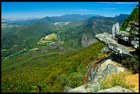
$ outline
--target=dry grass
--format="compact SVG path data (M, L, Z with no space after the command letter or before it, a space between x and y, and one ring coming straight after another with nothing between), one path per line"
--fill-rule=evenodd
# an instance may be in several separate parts
M133 90L134 86L135 85L126 82L125 77L132 74L132 72L127 70L126 71L117 73L118 74L111 73L113 74L108 75L108 76L103 78L103 79L100 80L100 82L102 85L102 89L105 89L110 88L116 86L120 86L128 89Z
M57 35L53 33L51 34L50 34L44 38L48 40L57 39Z

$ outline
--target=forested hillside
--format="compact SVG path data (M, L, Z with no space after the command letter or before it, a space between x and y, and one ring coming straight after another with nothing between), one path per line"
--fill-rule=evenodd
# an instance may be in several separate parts
M74 88L82 84L82 82L84 75L86 71L86 67L91 61L100 59L101 58L107 56L103 53L101 53L101 49L105 46L103 43L99 42L93 44L88 47L76 51L68 52L50 52L39 54L28 55L24 56L25 55L20 55L16 57L9 59L5 60L1 63L2 67L1 73L2 71L1 78L1 86L2 92L39 92L39 91L35 89L37 86L41 86L42 91L41 92L62 92L65 86L70 86Z

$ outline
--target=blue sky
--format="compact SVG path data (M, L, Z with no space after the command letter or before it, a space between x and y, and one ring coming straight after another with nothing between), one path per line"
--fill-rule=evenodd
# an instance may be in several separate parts
M1 2L1 8L2 18L19 18L36 17L40 17L40 18L48 16L60 16L66 14L95 14L110 17L114 17L115 15L124 14L130 14L132 11L136 6L139 2Z

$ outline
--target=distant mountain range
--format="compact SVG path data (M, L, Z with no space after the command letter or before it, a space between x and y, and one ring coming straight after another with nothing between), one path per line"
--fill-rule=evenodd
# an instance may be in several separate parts
M117 15L113 18L121 21L124 21L124 19L129 17L129 14L119 14L121 15Z
M67 15L53 17L46 17L44 18L51 22L61 22L74 21L87 19L93 17L100 17L100 15L90 14L86 14L82 15L78 14L65 14Z
M96 40L94 37L96 33L97 34L103 32L107 32L111 33L111 29L112 25L119 21L120 25L123 21L128 15L122 14L118 16L112 17L105 17L98 15L91 14L87 15L73 14L66 14L66 15L55 17L46 17L39 20L35 20L28 25L22 28L14 30L9 30L8 32L10 32L12 31L12 33L8 33L3 36L2 37L2 49L7 49L7 50L3 52L2 56L7 56L13 53L14 52L19 51L26 47L30 48L38 42L41 38L46 36L47 35L52 33L56 33L60 38L57 42L63 41L63 45L74 48L78 48L85 47L97 41ZM67 25L61 26L55 26L54 23L56 22L71 22ZM14 45L18 45L18 46L13 48ZM26 21L22 23L22 24L27 23ZM16 24L21 24L21 23L16 22L18 23ZM61 33L57 33L60 31L61 31Z

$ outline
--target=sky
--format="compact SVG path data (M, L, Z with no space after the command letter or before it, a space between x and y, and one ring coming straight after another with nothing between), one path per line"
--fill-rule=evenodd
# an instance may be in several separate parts
M50 17L55 16L59 16L67 14L94 14L109 17L113 17L120 14L130 14L132 11L136 6L140 2L1 2L1 13L2 19L5 18L10 18L8 19L15 18L42 18L48 16Z

